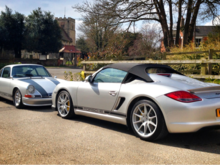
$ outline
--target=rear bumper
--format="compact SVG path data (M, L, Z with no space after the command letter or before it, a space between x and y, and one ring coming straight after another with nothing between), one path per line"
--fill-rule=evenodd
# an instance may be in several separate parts
M22 100L23 104L29 106L51 106L52 104L52 98L27 98L23 97Z
M220 108L220 98L212 99L204 99L201 101L190 103L182 103L169 98L165 96L161 96L159 97L158 98L159 102L158 106L159 105L165 119L166 124L167 128L170 133L181 133L194 132L198 131L203 128L208 127L216 126L220 126L220 117L217 117L216 112L216 110Z

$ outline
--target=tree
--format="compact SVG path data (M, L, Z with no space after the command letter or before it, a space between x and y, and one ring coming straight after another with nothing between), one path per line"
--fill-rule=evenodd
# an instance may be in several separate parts
M220 25L216 26L215 25L213 32L212 32L208 34L208 41L206 42L211 43L220 42Z
M53 15L49 12L44 11L44 13L39 7L37 10L33 10L33 12L27 17L26 22L26 29L27 27L26 36L26 48L28 51L32 51L40 53L44 55L48 54L49 53L58 52L61 47L62 47L61 38L61 31L59 26Z
M16 12L13 14L11 9L10 9L6 6L5 12L1 12L0 19L0 48L2 48L10 50L14 50L15 56L15 58L21 58L21 49L23 48L24 42L24 33L25 29L24 20L24 16L21 14L17 12Z
M87 10L83 11L77 8L76 8L79 12L83 12L84 13L83 18L83 23L80 25L79 29L84 35L86 39L90 51L94 52L99 51L103 51L107 45L110 39L113 35L116 30L117 32L117 30L119 26L117 25L113 25L117 23L117 20L114 18L110 16L106 15L106 17L102 17L101 18L100 13L96 13L97 10L100 10L100 6L97 3L93 5L92 8L88 8Z
M160 45L158 43L161 39L159 33L158 34L159 29L154 25L152 26L146 25L142 27L141 32L138 37L134 42L133 46L129 47L129 51L128 52L130 56L143 56L150 57L150 58L154 56L155 51L158 50Z
M176 40L175 42L176 44L177 47L179 43L180 31L180 25L182 14L182 6L183 0L177 0L176 5L178 9L178 20L176 30Z
M164 42L165 47L171 47L173 42L172 34L173 24L173 14L174 4L178 4L178 19L177 32L180 28L180 23L181 15L183 15L182 10L186 8L187 11L186 16L186 23L184 27L185 38L184 42L187 43L192 36L195 23L200 9L202 5L206 10L199 12L204 18L208 18L217 14L219 5L220 5L220 0L187 0L189 1L181 0L95 0L99 5L99 9L92 12L97 14L101 17L111 16L113 18L118 19L117 24L129 23L129 28L132 23L142 20L154 21L158 22L161 26L163 32ZM85 11L88 9L93 8L93 5L85 1L83 5L77 5L73 8L76 8L80 11ZM179 38L179 36L176 37Z
M76 47L80 49L81 51L81 53L83 57L81 58L85 58L84 57L88 55L86 54L90 52L89 51L88 45L85 38L82 36L80 36L76 41Z
M211 19L215 18L218 14L218 10L220 3L220 1L218 0L189 0L187 6L187 13L186 22L184 28L184 46L193 40L193 36L196 23L196 21L199 14L202 19L203 20L208 19L212 18ZM200 9L202 6L203 10L201 12Z

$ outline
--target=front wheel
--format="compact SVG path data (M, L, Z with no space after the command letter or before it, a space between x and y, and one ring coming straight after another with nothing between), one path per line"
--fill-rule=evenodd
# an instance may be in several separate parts
M151 141L159 139L164 137L168 134L167 130L163 116L158 106L153 102L149 100L140 100L134 105L130 114L130 122L132 129L137 136L144 140L148 140Z
M14 103L15 107L19 109L23 107L22 99L22 95L19 89L16 89L15 93L14 94Z
M63 90L64 91L59 92L56 103L57 103L57 108L59 115L63 118L73 118L75 115L73 106L71 97L69 93L67 91Z

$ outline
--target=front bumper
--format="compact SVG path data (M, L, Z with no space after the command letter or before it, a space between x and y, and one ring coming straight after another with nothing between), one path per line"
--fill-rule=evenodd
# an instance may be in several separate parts
M167 128L170 133L180 133L195 132L203 128L208 127L216 126L220 126L220 117L217 117L216 113L216 109L220 109L220 100L219 98L213 99L204 99L201 101L190 103L182 103L169 98L165 96L160 96L157 101L159 101L158 105L159 105L165 119L166 124Z
M52 104L52 98L28 98L22 97L22 101L24 105L31 106L51 106Z

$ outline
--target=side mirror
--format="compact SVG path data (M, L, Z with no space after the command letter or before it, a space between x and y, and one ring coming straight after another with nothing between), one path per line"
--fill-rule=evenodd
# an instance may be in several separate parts
M92 80L92 76L90 75L85 78L85 82L90 82L91 84Z
M58 78L56 77L58 76L54 76L54 79Z

